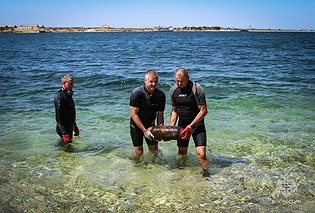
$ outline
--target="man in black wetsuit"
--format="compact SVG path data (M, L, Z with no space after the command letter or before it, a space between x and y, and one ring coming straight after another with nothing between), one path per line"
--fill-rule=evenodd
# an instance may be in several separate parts
M55 98L54 97L55 112L57 125L56 126L56 131L59 136L64 143L70 143L73 137L73 131L75 136L79 136L79 129L76 124L76 116L75 105L72 96L73 93L72 90L74 84L74 80L72 75L67 74L62 77L61 80L62 87L58 92Z
M208 167L208 162L206 156L206 131L204 121L204 117L206 116L207 112L205 93L202 87L198 84L189 80L189 76L187 70L184 68L178 68L175 73L176 84L170 88L170 93L172 104L172 108L170 120L170 125L174 127L179 117L178 125L185 129L180 133L182 138L177 141L178 151L179 156L182 160L186 160L187 156L188 146L191 132L195 144L197 156L200 164L203 170L203 176L207 177L209 176Z
M158 142L154 140L154 135L147 129L155 124L155 120L157 120L157 125L164 125L164 113L166 97L163 91L157 89L158 81L158 73L154 70L148 70L145 75L144 85L134 89L130 97L130 130L131 138L133 143L135 154L136 159L138 159L142 156L143 152L143 136L144 136L150 152L156 156L158 149Z

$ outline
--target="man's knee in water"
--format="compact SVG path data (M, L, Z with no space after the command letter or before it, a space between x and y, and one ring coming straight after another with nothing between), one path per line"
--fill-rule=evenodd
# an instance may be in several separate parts
M143 147L141 146L139 147L134 147L134 149L136 157L138 157L142 156L143 152Z
M196 147L196 151L198 159L206 160L206 154L205 147L203 146L201 147Z

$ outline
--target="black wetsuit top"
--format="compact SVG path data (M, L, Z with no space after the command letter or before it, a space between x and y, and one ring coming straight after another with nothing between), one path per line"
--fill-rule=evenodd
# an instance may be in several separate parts
M151 96L149 94L145 86L141 86L134 89L130 97L130 106L138 108L139 110L137 114L145 128L147 128L153 125L156 118L156 113L164 111L165 107L166 97L164 92L158 89L157 89L153 92ZM133 120L131 117L130 120L131 127L135 128L139 128Z
M179 126L184 127L184 128L191 123L199 112L200 110L198 106L199 105L201 105L206 104L206 100L204 91L200 85L196 83L196 94L194 94L193 89L193 82L189 80L189 81L186 87L182 88L181 88L176 85L174 85L171 89L172 95L171 93L172 106L176 106L178 109L179 122ZM204 119L200 122L200 124L204 124ZM198 97L194 97L197 96L198 94Z
M59 90L55 98L54 97L55 112L57 125L57 129L59 129L63 135L68 134L72 135L72 132L75 125L76 127L75 119L76 121L76 116L75 105L73 100L72 95L68 95L64 90Z

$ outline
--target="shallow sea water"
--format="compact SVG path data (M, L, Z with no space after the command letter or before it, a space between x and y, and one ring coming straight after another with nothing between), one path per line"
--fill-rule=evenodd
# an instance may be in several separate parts
M1 126L0 133L0 212L312 212L315 206L314 198L315 194L315 115L314 111L315 101L315 34L311 33L66 33L62 34L0 34L0 122ZM143 160L137 164L133 159L133 150L129 133L129 97L133 88L142 84L144 72L149 69L157 69L160 76L160 87L167 94L167 104L165 112L166 123L169 122L170 103L168 91L173 82L173 71L180 66L188 67L192 79L200 83L206 91L208 111L206 119L209 167L211 179L205 180L202 176L192 141L190 143L188 159L184 165L177 158L176 141L159 143L160 154L154 159L145 147ZM55 130L53 99L58 89L61 75L68 72L75 76L74 97L77 109L77 122L81 132L69 147L60 146Z

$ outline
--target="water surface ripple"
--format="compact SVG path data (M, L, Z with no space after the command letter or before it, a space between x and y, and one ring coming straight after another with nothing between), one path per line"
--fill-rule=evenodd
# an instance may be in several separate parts
M175 33L76 33L34 34L0 34L0 163L0 212L155 212L313 212L315 191L315 111L315 33L196 33ZM169 122L170 103L168 91L173 82L173 71L181 66L189 69L191 79L200 83L205 88L208 107L206 120L209 166L213 180L207 181L202 178L193 143L190 143L188 161L184 166L177 159L177 149L175 141L159 143L160 154L156 159L151 157L146 147L143 162L137 166L133 160L133 149L129 134L129 97L133 88L143 83L143 73L150 68L158 70L160 78L160 88L167 93L166 123ZM75 77L74 97L77 108L77 122L82 134L73 141L72 147L59 147L55 127L53 99L60 86L60 77L66 73L72 73Z

